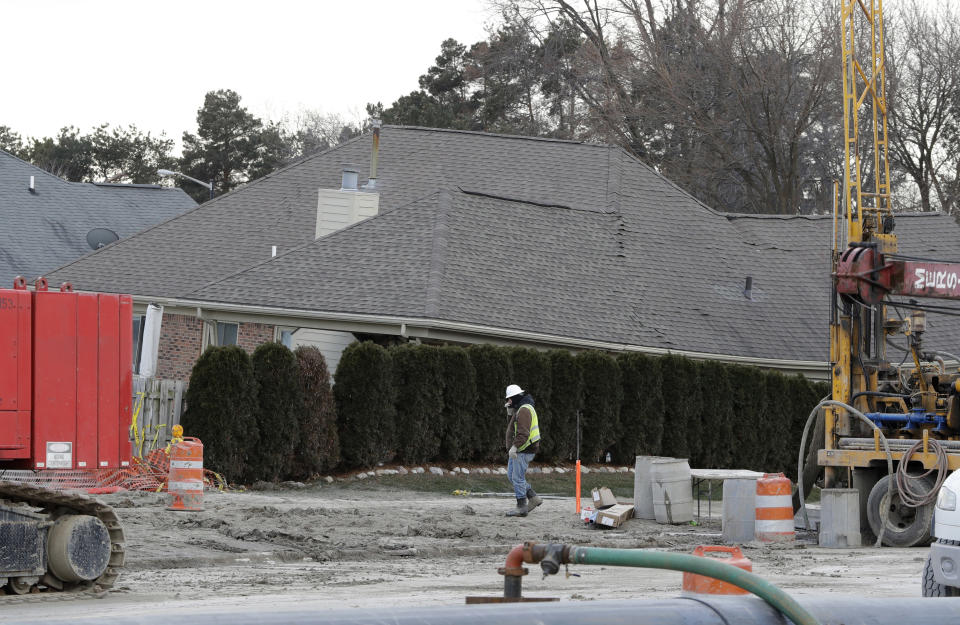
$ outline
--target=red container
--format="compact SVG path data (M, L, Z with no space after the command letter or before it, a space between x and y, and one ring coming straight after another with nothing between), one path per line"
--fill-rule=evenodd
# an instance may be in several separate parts
M0 289L0 460L21 460L31 458L31 418L32 400L31 395L32 373L32 307L31 295L26 289L26 283L21 277L14 282L14 289Z
M701 594L734 595L749 594L748 591L723 581L710 577L684 572L683 577L682 589L686 592ZM697 546L693 552L693 556L707 557L707 553L720 553L728 555L724 562L752 573L752 562L744 556L739 547L733 546Z
M117 468L130 464L131 452L128 431L131 416L132 390L132 297L119 295L75 293L69 285L62 286L59 291L50 291L44 279L37 280L35 292L28 292L22 279L18 279L13 290L0 290L0 462L0 468L67 469Z

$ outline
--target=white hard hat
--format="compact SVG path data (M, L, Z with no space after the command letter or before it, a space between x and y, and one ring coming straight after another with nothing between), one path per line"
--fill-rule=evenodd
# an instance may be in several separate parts
M523 394L524 392L520 386L515 384L510 384L506 389L506 393L505 398L508 399L517 395Z

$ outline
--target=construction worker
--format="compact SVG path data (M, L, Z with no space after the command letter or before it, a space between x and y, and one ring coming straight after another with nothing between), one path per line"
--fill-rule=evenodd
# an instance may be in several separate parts
M506 388L506 406L509 419L506 434L506 445L508 449L508 477L513 485L517 503L516 508L507 512L506 516L526 516L529 511L542 504L542 500L527 482L525 476L528 466L539 449L540 434L537 415L534 406L533 398L518 385L512 384Z

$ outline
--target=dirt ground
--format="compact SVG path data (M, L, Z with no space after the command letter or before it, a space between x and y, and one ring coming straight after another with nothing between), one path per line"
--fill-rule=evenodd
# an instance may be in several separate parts
M462 604L466 595L501 595L504 581L496 572L511 547L526 540L624 548L653 548L688 553L698 544L720 544L720 521L715 503L712 518L703 517L699 526L667 526L635 519L616 529L595 529L578 521L573 498L552 498L526 518L506 519L502 513L512 505L512 499L403 491L395 488L360 490L337 484L259 492L205 493L205 511L192 513L166 511L164 494L130 492L104 496L125 523L127 566L113 591L105 598L4 605L4 621L59 619L66 614L90 616L128 613L132 610L241 609L246 605L312 609ZM827 550L814 546L815 535L809 534L792 547L749 545L743 549L758 574L796 595L918 596L926 549L875 549ZM537 567L523 581L524 594L572 601L677 596L682 574L666 571L581 566L572 571L581 577L552 576L544 580Z

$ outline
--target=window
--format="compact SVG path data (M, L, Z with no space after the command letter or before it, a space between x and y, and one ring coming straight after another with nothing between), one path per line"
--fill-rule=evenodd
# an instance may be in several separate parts
M238 341L238 323L229 323L217 322L217 346L237 345Z
M290 328L277 328L277 335L276 340L292 351L294 348L294 343L293 339L295 330Z
M139 370L141 353L143 341L144 323L145 315L133 315L132 350L133 348L132 359L133 370L136 374Z

